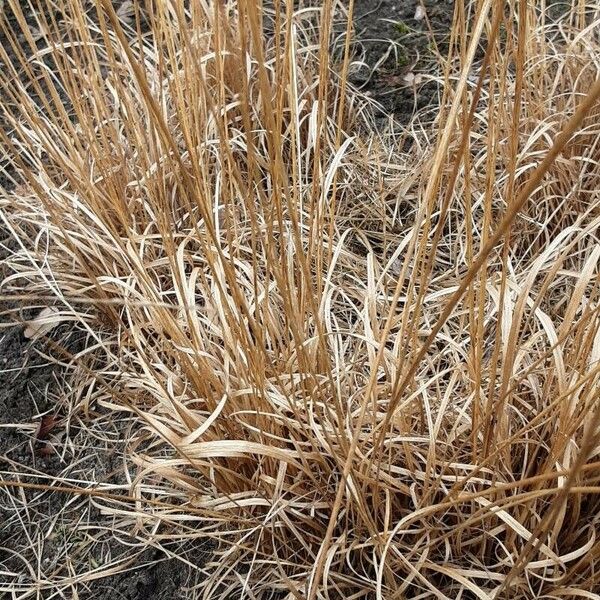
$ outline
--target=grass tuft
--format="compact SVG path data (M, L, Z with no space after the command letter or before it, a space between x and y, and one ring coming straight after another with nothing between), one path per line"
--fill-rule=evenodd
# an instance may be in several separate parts
M468 6L458 2L448 55L439 61L440 106L415 117L408 128L376 131L369 102L346 83L352 49L347 43L341 64L331 64L329 49L334 19L344 19L350 33L352 12L328 0L320 8L294 11L292 3L218 2L146 1L118 14L109 1L58 0L34 3L35 27L27 24L19 2L6 0L18 27L1 24L10 46L0 48L4 127L0 139L16 188L2 193L0 218L18 244L9 258L3 293L53 301L52 313L86 331L88 349L81 353L79 381L68 402L91 423L96 405L127 421L125 484L94 489L63 481L63 492L91 495L103 512L114 515L114 531L149 541L211 539L215 547L196 592L202 598L267 598L280 591L288 598L597 598L600 500L600 324L599 79L598 5L579 0L555 22L531 2L483 0ZM64 578L29 570L30 589L66 588Z

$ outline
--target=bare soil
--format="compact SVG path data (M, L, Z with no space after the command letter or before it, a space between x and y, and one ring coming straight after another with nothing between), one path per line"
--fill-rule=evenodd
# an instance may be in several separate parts
M397 122L406 123L414 113L430 106L437 106L438 85L424 77L430 73L434 65L436 52L446 53L455 0L357 0L355 4L355 23L357 55L361 55L366 65L352 74L352 82L380 103L382 107L382 118L392 115ZM418 7L424 8L424 12L417 13ZM416 84L411 79L413 75L416 79Z

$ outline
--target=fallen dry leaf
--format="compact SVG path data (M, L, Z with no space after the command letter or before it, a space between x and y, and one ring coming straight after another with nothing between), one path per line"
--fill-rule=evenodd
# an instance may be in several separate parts
M50 432L56 427L58 421L55 415L44 415L41 420L36 436L37 441L42 441L46 440L49 436Z
M403 82L410 85L419 85L423 80L423 75L419 74L416 74L412 72L407 72L403 77Z
M36 339L48 333L65 319L65 316L61 314L57 307L46 307L40 311L40 312L35 318L28 322L26 329L25 327L24 336L28 339Z
M116 12L118 18L125 23L130 23L132 20L135 13L133 2L130 0L125 0L119 7Z
M48 456L52 455L55 451L50 444L45 444L37 450L38 454L42 456Z

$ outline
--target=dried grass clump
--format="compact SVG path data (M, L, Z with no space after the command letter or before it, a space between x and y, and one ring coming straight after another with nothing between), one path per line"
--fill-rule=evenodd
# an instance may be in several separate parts
M216 549L198 593L202 598L267 598L279 590L291 598L599 598L599 335L600 173L598 162L599 71L598 6L580 1L554 25L528 3L480 1L469 7L458 4L448 59L441 65L442 105L434 123L414 121L412 130L377 134L364 101L346 85L349 53L340 67L328 64L332 2L317 11L293 12L292 3L261 10L254 2L148 2L124 22L106 0L92 16L80 0L62 0L49 19L39 10L37 28L48 49L38 50L22 20L31 57L0 75L8 95L3 110L12 130L2 138L22 185L2 198L2 220L20 242L4 289L36 298L53 297L63 313L81 320L101 368L73 393L72 403L86 411L94 401L136 419L129 445L130 477L122 500L98 491L97 503L118 516L114 528L153 540L211 537Z

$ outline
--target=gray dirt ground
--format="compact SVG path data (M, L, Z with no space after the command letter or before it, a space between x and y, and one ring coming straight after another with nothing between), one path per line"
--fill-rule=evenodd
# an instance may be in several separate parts
M19 308L17 304L0 303L0 453L0 479L15 479L17 473L29 473L28 481L44 483L46 476L83 474L82 479L102 481L110 477L119 455L118 447L110 456L100 449L86 452L85 459L74 467L68 459L76 455L76 447L61 455L44 439L50 435L35 433L42 423L52 423L52 436L69 426L71 436L77 446L77 422L70 419L67 408L61 404L61 391L68 380L65 369L56 367L46 356L58 354L52 342L32 342L23 336L24 327L19 321L30 316L31 312L5 314L8 309ZM426 84L417 89L404 83L406 73L427 69L427 61L431 59L430 37L425 20L414 20L417 3L413 0L357 0L355 22L357 37L356 55L368 65L355 71L352 76L353 83L376 98L384 108L380 117L391 113L399 122L406 122L414 110L427 106L436 92L435 86ZM54 564L58 570L68 561L77 561L77 531L73 530L73 523L92 523L101 517L86 498L75 501L63 493L7 490L0 486L0 586L26 584L28 574L24 563L9 552L29 536L31 544L26 557L34 566L39 559L50 571ZM130 571L95 581L78 589L76 597L67 587L58 597L105 600L164 600L187 597L186 590L196 575L183 563L167 558L162 549L141 550ZM427 15L438 43L442 48L452 17L452 0L425 0ZM108 538L90 559L102 564L109 560L118 560L119 555L127 550L127 540L121 544ZM52 332L52 341L73 350L85 343L63 327ZM15 248L7 233L0 228L0 281L8 274L4 259ZM188 560L199 565L203 560L204 551L196 547L189 550ZM10 188L10 180L0 161L0 188ZM17 515L23 510L29 511L30 525L22 525ZM40 592L40 598L51 597L52 590ZM6 44L0 33L0 43Z
M416 112L432 104L437 90L436 84L426 82L415 86L407 83L406 76L410 73L416 74L429 72L434 61L433 53L436 47L443 55L447 49L447 41L453 14L454 0L367 0L357 0L355 4L355 28L358 41L357 55L361 48L367 66L352 75L353 84L372 95L383 107L385 115L392 114L396 120L404 123ZM425 9L426 18L414 19L420 3ZM372 74L370 67L378 65Z

